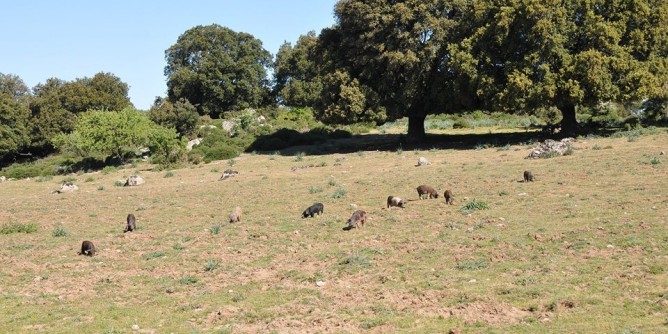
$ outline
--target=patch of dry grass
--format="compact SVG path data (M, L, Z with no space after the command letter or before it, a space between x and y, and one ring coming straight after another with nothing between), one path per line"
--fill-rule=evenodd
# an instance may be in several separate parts
M415 168L418 155L410 152L370 151L346 154L289 156L250 154L233 159L239 175L223 181L212 170L225 170L230 163L223 161L176 170L170 176L145 166L77 176L75 182L81 188L73 194L50 194L63 180L57 177L47 181L22 180L0 183L0 225L29 221L38 225L36 233L0 235L0 306L0 321L5 332L131 332L135 323L145 333L220 332L442 332L455 328L467 333L527 333L544 332L657 333L667 331L668 293L668 228L668 181L666 165L647 162L668 146L668 134L656 134L630 142L623 138L593 139L575 143L573 156L525 161L531 146L512 145L501 151L494 147L475 150L435 149L419 152L433 164ZM448 207L443 199L419 200L415 188L422 184L453 191L455 203ZM346 220L357 207L371 216L363 228L343 231ZM138 171L147 183L137 187L114 187L114 182ZM302 220L301 212L316 201L325 204L324 214ZM93 240L98 254L93 258L76 255L83 240ZM389 194L409 200L405 209L384 207ZM140 230L123 234L127 213L135 213ZM227 216L236 205L244 208L242 223L229 224ZM487 206L486 210L462 210L472 199ZM532 170L537 182L521 183L523 170ZM68 233L56 238L51 233L60 227ZM331 196L339 189L345 189L344 196ZM311 164L318 167L290 169ZM219 224L218 234L210 230Z

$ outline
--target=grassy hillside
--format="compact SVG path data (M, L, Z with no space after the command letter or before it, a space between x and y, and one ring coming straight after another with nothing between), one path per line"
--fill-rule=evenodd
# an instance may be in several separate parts
M347 154L282 156L246 154L234 159L169 171L156 171L141 163L136 168L69 176L81 188L74 193L51 194L65 177L0 182L0 263L0 327L3 332L95 333L418 332L501 333L660 333L668 331L668 157L659 153L668 150L668 134L663 133L640 137L583 139L575 143L573 155L539 160L525 160L532 146L518 145L477 149L435 149L420 151L363 151ZM424 183L440 191L451 189L455 197L454 205L447 206L443 199L419 200L415 188ZM367 211L371 218L362 229L341 230L356 207ZM315 202L324 202L324 215L302 220L300 212ZM83 240L93 240L99 252L93 258L76 255ZM116 181L138 173L147 183L136 187L118 187ZM389 194L409 200L406 209L384 207ZM228 224L228 216L235 205L244 208L242 223ZM138 231L123 234L127 213L137 216ZM240 173L231 179L218 181L229 165ZM520 182L525 169L534 172L535 183ZM430 166L415 167L420 155L432 161Z

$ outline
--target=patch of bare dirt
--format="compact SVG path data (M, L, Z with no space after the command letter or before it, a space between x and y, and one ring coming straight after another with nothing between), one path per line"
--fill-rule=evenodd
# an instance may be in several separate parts
M482 301L477 301L469 304L457 306L448 310L450 315L455 317L462 318L465 322L470 323L481 322L489 324L519 323L528 317L532 316L531 312L522 310L506 303L497 303Z

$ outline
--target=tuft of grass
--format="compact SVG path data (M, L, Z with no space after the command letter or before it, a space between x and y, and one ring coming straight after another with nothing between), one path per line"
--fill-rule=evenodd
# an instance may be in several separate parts
M330 179L328 182L328 186L333 187L334 185L335 187L337 183L336 182L334 179Z
M231 301L237 303L235 302L239 302L245 300L245 296L241 294L238 293L231 297Z
M216 269L220 268L221 265L219 261L209 260L204 264L204 270L208 272L210 271L214 271Z
M485 210L489 209L489 207L487 203L483 201L473 198L473 199L465 204L460 210L462 213L467 214L477 210Z
M337 199L344 198L347 192L348 191L344 188L340 187L335 190L331 197Z
M124 182L123 182L119 180L118 180L114 182L114 186L117 187L122 187L124 186Z
M309 189L309 193L312 194L319 193L324 191L323 188L322 188L311 186Z
M222 226L221 224L217 224L212 226L208 229L210 233L216 235L220 233Z
M175 245L174 243L173 249L176 250L181 250L185 249L185 246L180 243L176 243Z
M24 233L28 234L37 232L37 225L34 223L29 223L25 224L21 223L13 223L4 225L0 229L0 234L7 234Z
M164 178L167 178L175 176L173 175L175 174L171 171L167 171L169 172L165 173Z
M369 267L370 265L370 261L366 255L362 254L359 254L361 253L356 251L351 254L343 258L339 263L343 265L354 267Z
M94 180L94 178L93 177L89 177L87 178L83 181L87 183L89 182L93 182Z
M376 319L372 319L366 320L360 323L359 327L362 329L370 329L385 324L385 322L383 319L377 318Z
M573 154L574 152L574 148L570 145L569 144L563 154L564 156L568 156Z
M396 151L397 154L400 155L403 153L403 150L400 146Z
M601 146L597 144L596 144L591 148L594 150L601 150Z
M298 152L295 156L294 162L298 162L302 161L304 156L305 156L305 153L303 152Z
M105 188L103 185L99 185L97 188L98 191L102 191L106 189Z
M212 173L219 173L219 168L215 167L213 168L211 168L210 171Z
M459 270L477 270L485 268L488 266L487 260L483 259L477 259L479 260L459 262L455 267Z
M557 157L561 155L556 151L554 150L551 150L547 152L542 156L542 158L547 159Z
M166 253L162 251L152 251L154 252L149 252L142 255L142 257L146 260L147 260L164 257L166 256Z
M357 155L360 157L364 157L365 153L366 152L359 150L361 151L357 151Z
M68 235L68 233L64 227L60 226L56 227L52 232L52 236L55 237L63 237Z
M227 162L227 165L231 167L233 167L236 163L237 162L233 159L229 159Z
M660 165L663 162L657 157L655 156L651 158L649 162L651 165L656 166Z
M199 281L197 277L190 275L188 275L183 277L177 281L181 284L185 285L194 284L198 282Z

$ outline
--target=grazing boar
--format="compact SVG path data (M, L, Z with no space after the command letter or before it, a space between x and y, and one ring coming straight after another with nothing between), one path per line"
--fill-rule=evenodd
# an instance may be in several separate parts
M447 190L444 192L444 196L446 203L447 204L452 205L453 203L453 198L451 190Z
M79 255L94 256L96 251L93 242L87 240L82 242L81 251L78 253Z
M134 215L135 214L130 213L127 217L127 224L125 230L124 228L124 233L129 232L136 230L136 219Z
M361 227L365 224L367 217L367 215L365 211L361 210L356 210L348 220L346 225L350 228L357 228Z
M324 211L324 205L321 203L315 203L303 211L302 217L305 218L310 217L314 217L314 215L318 214L322 214Z
M417 187L417 191L420 199L423 199L423 196L430 199L433 198L438 198L438 192L433 188L429 186L423 185L421 185Z
M398 197L394 196L389 196L387 199L387 208L394 207L399 207L404 208L406 203L406 201Z
M532 172L527 170L526 172L525 170L523 176L524 182L532 182L534 181L534 177Z
M232 223L237 222L241 222L242 212L242 210L239 206L235 207L229 217L229 222Z

